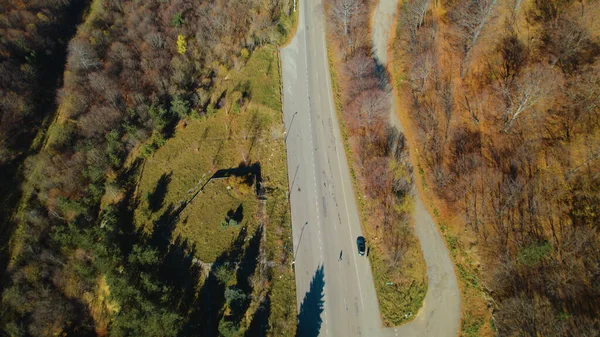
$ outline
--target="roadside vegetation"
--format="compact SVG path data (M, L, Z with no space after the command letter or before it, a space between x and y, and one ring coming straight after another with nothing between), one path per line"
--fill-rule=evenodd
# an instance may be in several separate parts
M419 166L419 184L430 198L443 234L454 259L463 297L462 336L594 336L598 332L600 307L599 223L600 131L599 117L600 89L600 30L596 22L600 12L597 1L513 0L509 1L479 0L446 1L406 0L400 6L394 53L394 77L404 125L414 131L407 135L408 143L418 151L415 160Z
M285 40L295 21L291 2L279 1L147 2L103 1L93 1L82 25L68 45L63 87L57 93L57 117L40 143L41 150L26 158L21 200L16 217L16 231L10 237L8 270L4 279L0 323L3 332L13 336L81 335L216 336L293 335L295 330L294 279L288 263L291 254L285 155L282 132L278 58L273 46ZM221 170L232 170L229 178L210 181L201 192L199 184Z
M87 1L52 0L19 2L21 1L0 1L0 82L0 172L0 234L0 280L3 276L8 262L8 242L15 228L13 216L21 196L20 185L23 180L23 163L28 154L38 152L46 129L53 117L56 107L54 98L56 91L62 84L63 67L66 57L66 47L82 17ZM0 282L0 293L3 287Z
M388 326L398 325L415 317L422 304L427 289L426 266L414 228L412 216L414 177L405 136L389 125L390 101L390 92L385 71L381 65L376 64L372 56L372 42L369 27L369 16L375 1L351 0L331 0L325 2L328 21L329 58L335 99L345 144L360 208L363 231L367 240L371 266L383 321Z

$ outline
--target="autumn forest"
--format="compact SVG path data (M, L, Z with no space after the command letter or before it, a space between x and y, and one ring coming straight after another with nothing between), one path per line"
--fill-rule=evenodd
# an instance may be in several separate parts
M402 114L414 131L412 142L418 149L418 161L425 172L424 184L436 202L444 226L448 228L447 243L455 251L455 263L462 281L464 310L462 332L474 335L527 336L597 336L600 326L600 248L599 224L600 186L600 57L599 3L594 1L548 0L481 0L449 1L407 0L402 4L394 47L394 68Z
M134 0L0 0L0 336L293 336L296 332L294 272L289 268L293 258L281 111L279 51L295 33L296 17L294 0ZM326 0L325 7L333 85L354 182L359 193L365 236L383 238L373 244L371 263L378 293L388 300L379 302L384 325L403 324L408 318L393 315L397 305L418 312L426 292L426 266L413 228L412 209L415 188L423 193L451 253L460 287L462 306L461 336L600 336L600 0L399 0L387 67L374 61L369 26L375 0ZM212 221L227 237L221 241L189 229L196 217ZM390 95L394 95L404 134L388 126ZM223 169L246 174L207 185ZM196 198L200 192L228 207L216 211L211 203L199 204ZM274 154L273 164L259 164L259 159ZM393 279L397 284L393 291L384 280ZM192 176L188 166L201 167ZM156 167L173 162L173 169ZM185 162L192 152L196 162ZM248 142L250 150L238 150ZM263 228L271 225L268 238Z

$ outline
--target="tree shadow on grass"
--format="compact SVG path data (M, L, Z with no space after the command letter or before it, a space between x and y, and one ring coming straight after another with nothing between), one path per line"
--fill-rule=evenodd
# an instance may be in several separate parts
M227 251L223 252L214 262L208 275L197 295L190 305L189 314L186 318L181 336L219 336L219 327L223 320L239 328L240 323L249 307L251 294L253 289L247 278L255 273L258 264L259 252L263 228L258 227L244 249L248 234L246 229L242 228L239 234ZM224 309L226 301L225 294L227 287L231 285L230 281L219 279L218 275L222 274L222 267L232 274L235 272L236 284L234 288L242 290L248 297L244 302L236 305L226 317ZM268 326L268 320L270 312L270 304L267 296L261 303L254 316L250 329L264 332L257 334L247 332L245 336L263 336ZM238 267L235 271L235 264L239 261ZM176 287L178 284L169 284Z
M179 214L179 209L175 208L174 204L170 204L165 211L153 224L153 229L151 237L149 243L153 246L158 249L161 254L166 254L167 250L168 250L171 243L172 235L175 225L176 220Z
M102 215L108 212L114 212L114 215L118 221L119 235L113 236L123 255L126 256L131 252L133 245L140 243L143 239L135 225L134 216L134 210L139 206L139 200L135 196L135 190L138 176L143 170L143 160L138 158L126 169L121 172L117 178L118 184L124 187L125 193L123 198L115 204L113 209L109 206L103 210Z
M172 289L173 299L180 312L184 313L190 310L193 304L197 287L198 281L200 277L200 266L193 263L193 257L195 253L195 248L189 245L187 240L183 240L179 235L175 240L162 260L159 270L160 279L165 284Z
M179 216L185 204L169 204L153 223L151 233L147 233L141 228L135 229L133 218L133 207L126 207L137 204L133 194L136 186L129 175L123 177L123 181L128 181L127 203L118 206L119 218L132 224L120 239L129 243L122 242L125 252L130 252L134 244L150 248L146 252L155 251L158 260L156 264L146 266L128 265L133 268L141 268L148 279L163 288L160 298L153 294L149 294L149 298L157 306L167 307L184 319L178 336L219 336L220 321L224 320L231 322L237 327L248 309L253 288L248 278L255 273L258 266L259 251L263 228L258 227L249 241L247 229L243 227L231 243L230 247L217 258L202 285L198 285L201 279L200 266L194 260L194 247L180 237L174 237L173 232ZM248 297L246 301L225 315L226 302L225 291L232 282L223 279L218 272L223 266L236 281L236 288L242 290ZM264 331L268 325L269 303L262 300L260 311L253 314L258 317L253 329ZM256 171L261 166L257 165L245 167L240 171L236 170L228 174L241 174L252 183L258 179ZM159 195L161 190L165 191L171 175L162 175L153 195ZM143 282L134 271L129 277L128 283ZM241 219L243 215L243 207L232 210L232 215ZM165 295L169 300L164 302Z
M147 197L149 208L152 212L155 212L162 208L165 196L168 190L168 186L171 181L171 177L172 173L167 174L162 174L157 183L155 187L153 192L148 194Z
M227 285L217 278L217 270L222 267L230 268L233 274L233 267L231 263L238 261L244 252L243 246L247 236L247 230L243 227L239 233L237 238L233 241L229 249L221 254L212 265L211 269L199 292L197 297L192 305L192 308L186 318L181 336L219 336L219 323L224 314L223 310L225 302L224 292Z
M209 180L216 179L226 178L232 176L243 178L243 183L249 186L255 185L255 192L258 198L264 197L264 190L262 186L262 177L261 166L260 162L256 162L249 164L242 162L235 168L223 169L217 170ZM205 188L203 186L201 189Z
M231 310L228 319L236 323L240 322L251 304L251 296L253 289L249 279L255 273L258 262L263 229L260 225L254 233L240 258L240 262L236 271L236 288L242 291L247 297L235 306L230 308Z
M240 107L241 106L242 106L247 102L251 100L252 90L252 86L250 81L244 81L237 84L232 91L237 91L241 93L241 97L238 99L236 103L238 103Z
M226 169L221 169L216 171L210 179L215 179L226 178L231 176L240 177L244 179L244 183L251 186L256 182L258 183L262 182L261 167L260 162L256 162L249 165L243 162L241 162L237 167Z
M238 207L234 210L235 209L230 209L227 213L226 219L227 221L232 220L239 224L243 219L243 205L241 202Z
M263 231L263 227L259 226L255 231L246 248L240 264L236 272L237 286L247 294L252 293L252 287L249 282L249 277L254 274L255 271L258 264L258 260L262 235Z
M324 269L322 264L316 271L310 284L309 291L306 293L301 305L297 320L297 328L296 337L318 337L322 323L321 315L324 309L323 291L325 283L324 276Z
M263 337L267 336L267 334L270 312L271 314L270 297L270 292L260 303L253 316L250 325L246 331L245 337Z

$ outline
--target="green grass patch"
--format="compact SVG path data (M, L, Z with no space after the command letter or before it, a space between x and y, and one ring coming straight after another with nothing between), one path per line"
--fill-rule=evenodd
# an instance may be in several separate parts
M483 318L467 314L463 319L461 326L462 336L469 337L475 337L479 336L479 333L482 327L484 322Z
M450 234L447 234L446 237L446 241L448 246L453 253L455 253L458 246L458 237ZM437 219L437 217L440 215L435 215ZM442 232L445 233L445 232L446 231Z
M522 248L518 254L518 261L523 264L527 266L534 266L541 262L543 258L552 252L552 245L548 242L539 243L530 245L526 247Z
M276 274L271 284L270 296L271 312L270 320L271 328L270 327L271 336L295 336L296 332L296 321L297 317L294 274L288 271L288 272L281 270L281 273Z
M479 286L479 280L476 274L471 270L470 270L464 265L460 263L456 263L456 266L459 277L463 280L468 287L474 288L478 288Z
M279 45L285 45L287 41L289 41L295 34L296 30L299 11L295 11L297 12L293 12L288 16L283 16L279 21L277 27L279 32L281 36L278 42Z
M211 181L206 187L180 215L180 221L174 232L175 237L189 238L191 244L195 245L195 254L200 260L213 263L219 254L228 248L238 235L241 228L245 227L249 233L253 233L257 227L256 215L258 203L252 190L248 190L245 186L238 188L234 179L222 180ZM227 214L236 212L236 210L242 210L241 214L243 218L239 221L235 219L228 219Z
M254 103L259 104L277 111L281 111L282 107L280 92L279 90L280 80L278 61L278 56L273 47L268 46L254 51L246 66L238 72L231 73L230 90L238 86L249 89L251 93L251 99Z
M398 284L393 281L397 278L398 271L400 273L414 270L409 266L401 267L395 270L390 270L385 261L379 255L376 249L371 248L369 257L373 271L373 275L378 297L380 310L384 319L384 323L389 326L395 326L411 320L415 317L421 307L427 291L427 285L424 279L412 276L406 278L412 281Z
M291 257L291 224L287 197L288 189L285 145L283 141L283 130L280 90L280 72L277 51L270 45L254 51L250 56L246 65L240 70L227 73L218 93L225 92L226 104L222 109L197 120L191 120L179 126L174 136L147 158L137 191L139 204L133 215L136 225L148 233L152 231L153 224L171 207L188 203L173 225L173 237L185 240L194 247L194 255L204 262L212 262L229 247L243 226L252 234L261 221L266 232L266 243L263 247L272 266L267 289L255 290L252 295L253 301L241 325L242 330L246 329L260 298L269 295L270 311L269 324L274 335L294 335L296 316L294 275L290 267ZM263 185L266 191L266 205L263 209L255 194L255 186L247 184L243 178L233 177L209 181L201 192L197 193L217 170L239 167L241 163L260 163ZM249 93L249 98L235 108L231 97L238 99L243 91Z
M484 325L485 317L480 310L469 307L469 303L473 300L478 301L479 298L485 297L485 293L479 273L472 260L465 250L459 237L453 234L449 227L440 222L440 227L442 235L448 245L452 259L455 265L455 268L461 290L463 313L463 317L461 323L461 336L479 336L480 331Z

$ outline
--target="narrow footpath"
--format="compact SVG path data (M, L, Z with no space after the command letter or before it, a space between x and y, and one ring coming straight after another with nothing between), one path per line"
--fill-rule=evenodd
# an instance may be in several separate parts
M454 337L458 335L461 317L460 304L460 292L458 287L453 264L449 256L449 252L441 235L421 196L418 188L414 188L415 200L415 211L414 215L416 233L420 241L427 267L428 289L423 306L413 321L396 328L389 329L389 335L412 337L419 336ZM374 12L372 20L374 56L380 64L387 68L388 64L388 47L397 9L399 4L399 0L381 0ZM389 95L391 100L390 123L406 134L406 130L402 125L398 116L399 111L394 93Z

